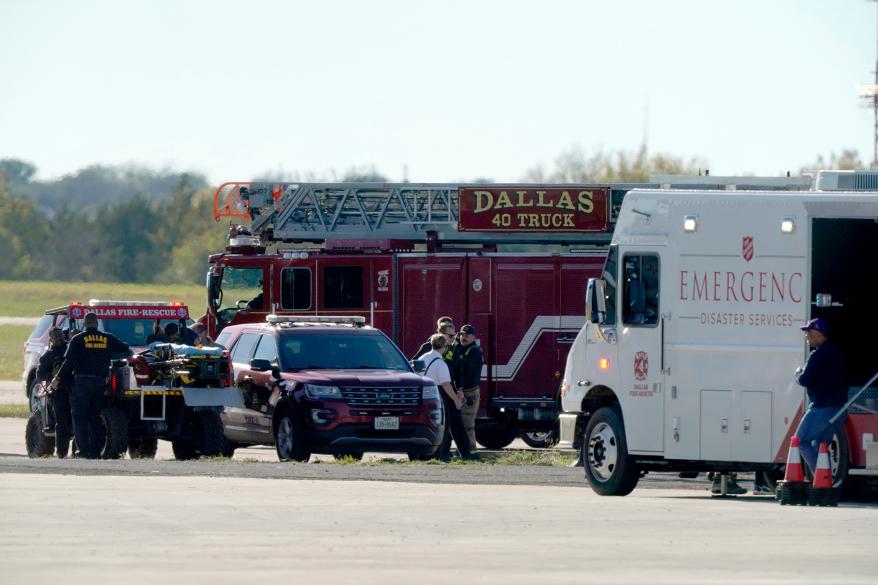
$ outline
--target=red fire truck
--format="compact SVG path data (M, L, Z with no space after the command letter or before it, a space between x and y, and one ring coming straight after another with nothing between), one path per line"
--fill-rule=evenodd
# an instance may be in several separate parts
M624 195L634 185L478 185L351 183L225 183L215 192L214 219L232 218L227 251L210 256L207 278L208 308L204 319L212 336L228 325L265 320L266 315L360 315L387 334L410 357L434 330L437 316L451 315L458 327L467 322L475 326L484 356L480 409L476 432L479 443L490 448L503 448L522 432L551 443L557 426L559 388L568 350L584 322L584 295L588 279L600 275L616 214Z

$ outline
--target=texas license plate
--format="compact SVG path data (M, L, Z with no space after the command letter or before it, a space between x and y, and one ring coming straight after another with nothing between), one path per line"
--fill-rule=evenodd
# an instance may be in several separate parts
M385 417L375 417L374 422L374 428L377 430L399 430L399 417L383 416Z

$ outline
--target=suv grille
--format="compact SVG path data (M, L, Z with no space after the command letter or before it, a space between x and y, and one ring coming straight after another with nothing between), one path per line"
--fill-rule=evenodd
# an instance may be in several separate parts
M382 388L360 387L347 387L341 389L343 397L348 405L355 406L416 406L420 404L422 392L422 388Z

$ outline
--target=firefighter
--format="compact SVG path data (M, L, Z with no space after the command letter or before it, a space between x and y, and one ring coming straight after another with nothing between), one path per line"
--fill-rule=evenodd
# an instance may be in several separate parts
M74 381L70 398L71 403L75 438L82 457L95 459L100 456L102 429L100 416L113 353L131 354L128 345L112 335L97 330L98 320L95 313L86 313L83 321L85 330L71 339L66 352L64 362L50 384L53 390L57 390L61 385L61 381L73 373Z
M459 343L454 348L454 381L457 388L464 393L465 403L461 410L461 414L466 432L473 450L476 448L475 427L475 420L478 412L480 400L480 384L483 361L482 351L475 338L476 330L472 325L468 324L460 328Z
M72 433L72 422L69 389L69 380L63 379L59 381L58 387L52 394L52 404L55 421L55 439L57 455L60 458L66 458ZM58 373L64 360L67 344L62 330L54 327L49 333L49 348L40 358L36 376L38 382L50 383Z
M823 319L815 318L799 329L805 331L807 342L812 350L804 366L796 369L796 382L807 388L807 393L810 403L796 432L800 445L800 452L812 475L815 469L820 442L830 443L837 427L845 420L843 416L832 426L829 421L846 403L848 396L848 387L845 380L843 355L841 351L829 338L828 324Z

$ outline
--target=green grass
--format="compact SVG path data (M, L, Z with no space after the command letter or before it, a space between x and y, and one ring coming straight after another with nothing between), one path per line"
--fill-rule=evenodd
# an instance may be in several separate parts
M19 380L22 374L23 364L23 346L34 327L29 326L7 325L5 326L0 326L0 380Z
M30 412L28 405L22 404L0 404L0 418L29 418Z
M500 465L525 465L548 466L562 466L567 467L574 463L577 458L575 454L571 454L549 451L518 451L501 454L493 463Z
M206 294L204 286L189 284L164 285L160 284L133 284L33 281L0 281L0 316L31 317L40 317L47 309L66 305L75 300L85 303L94 298L108 300L136 300L163 301L180 300L187 304L194 319L204 314Z

